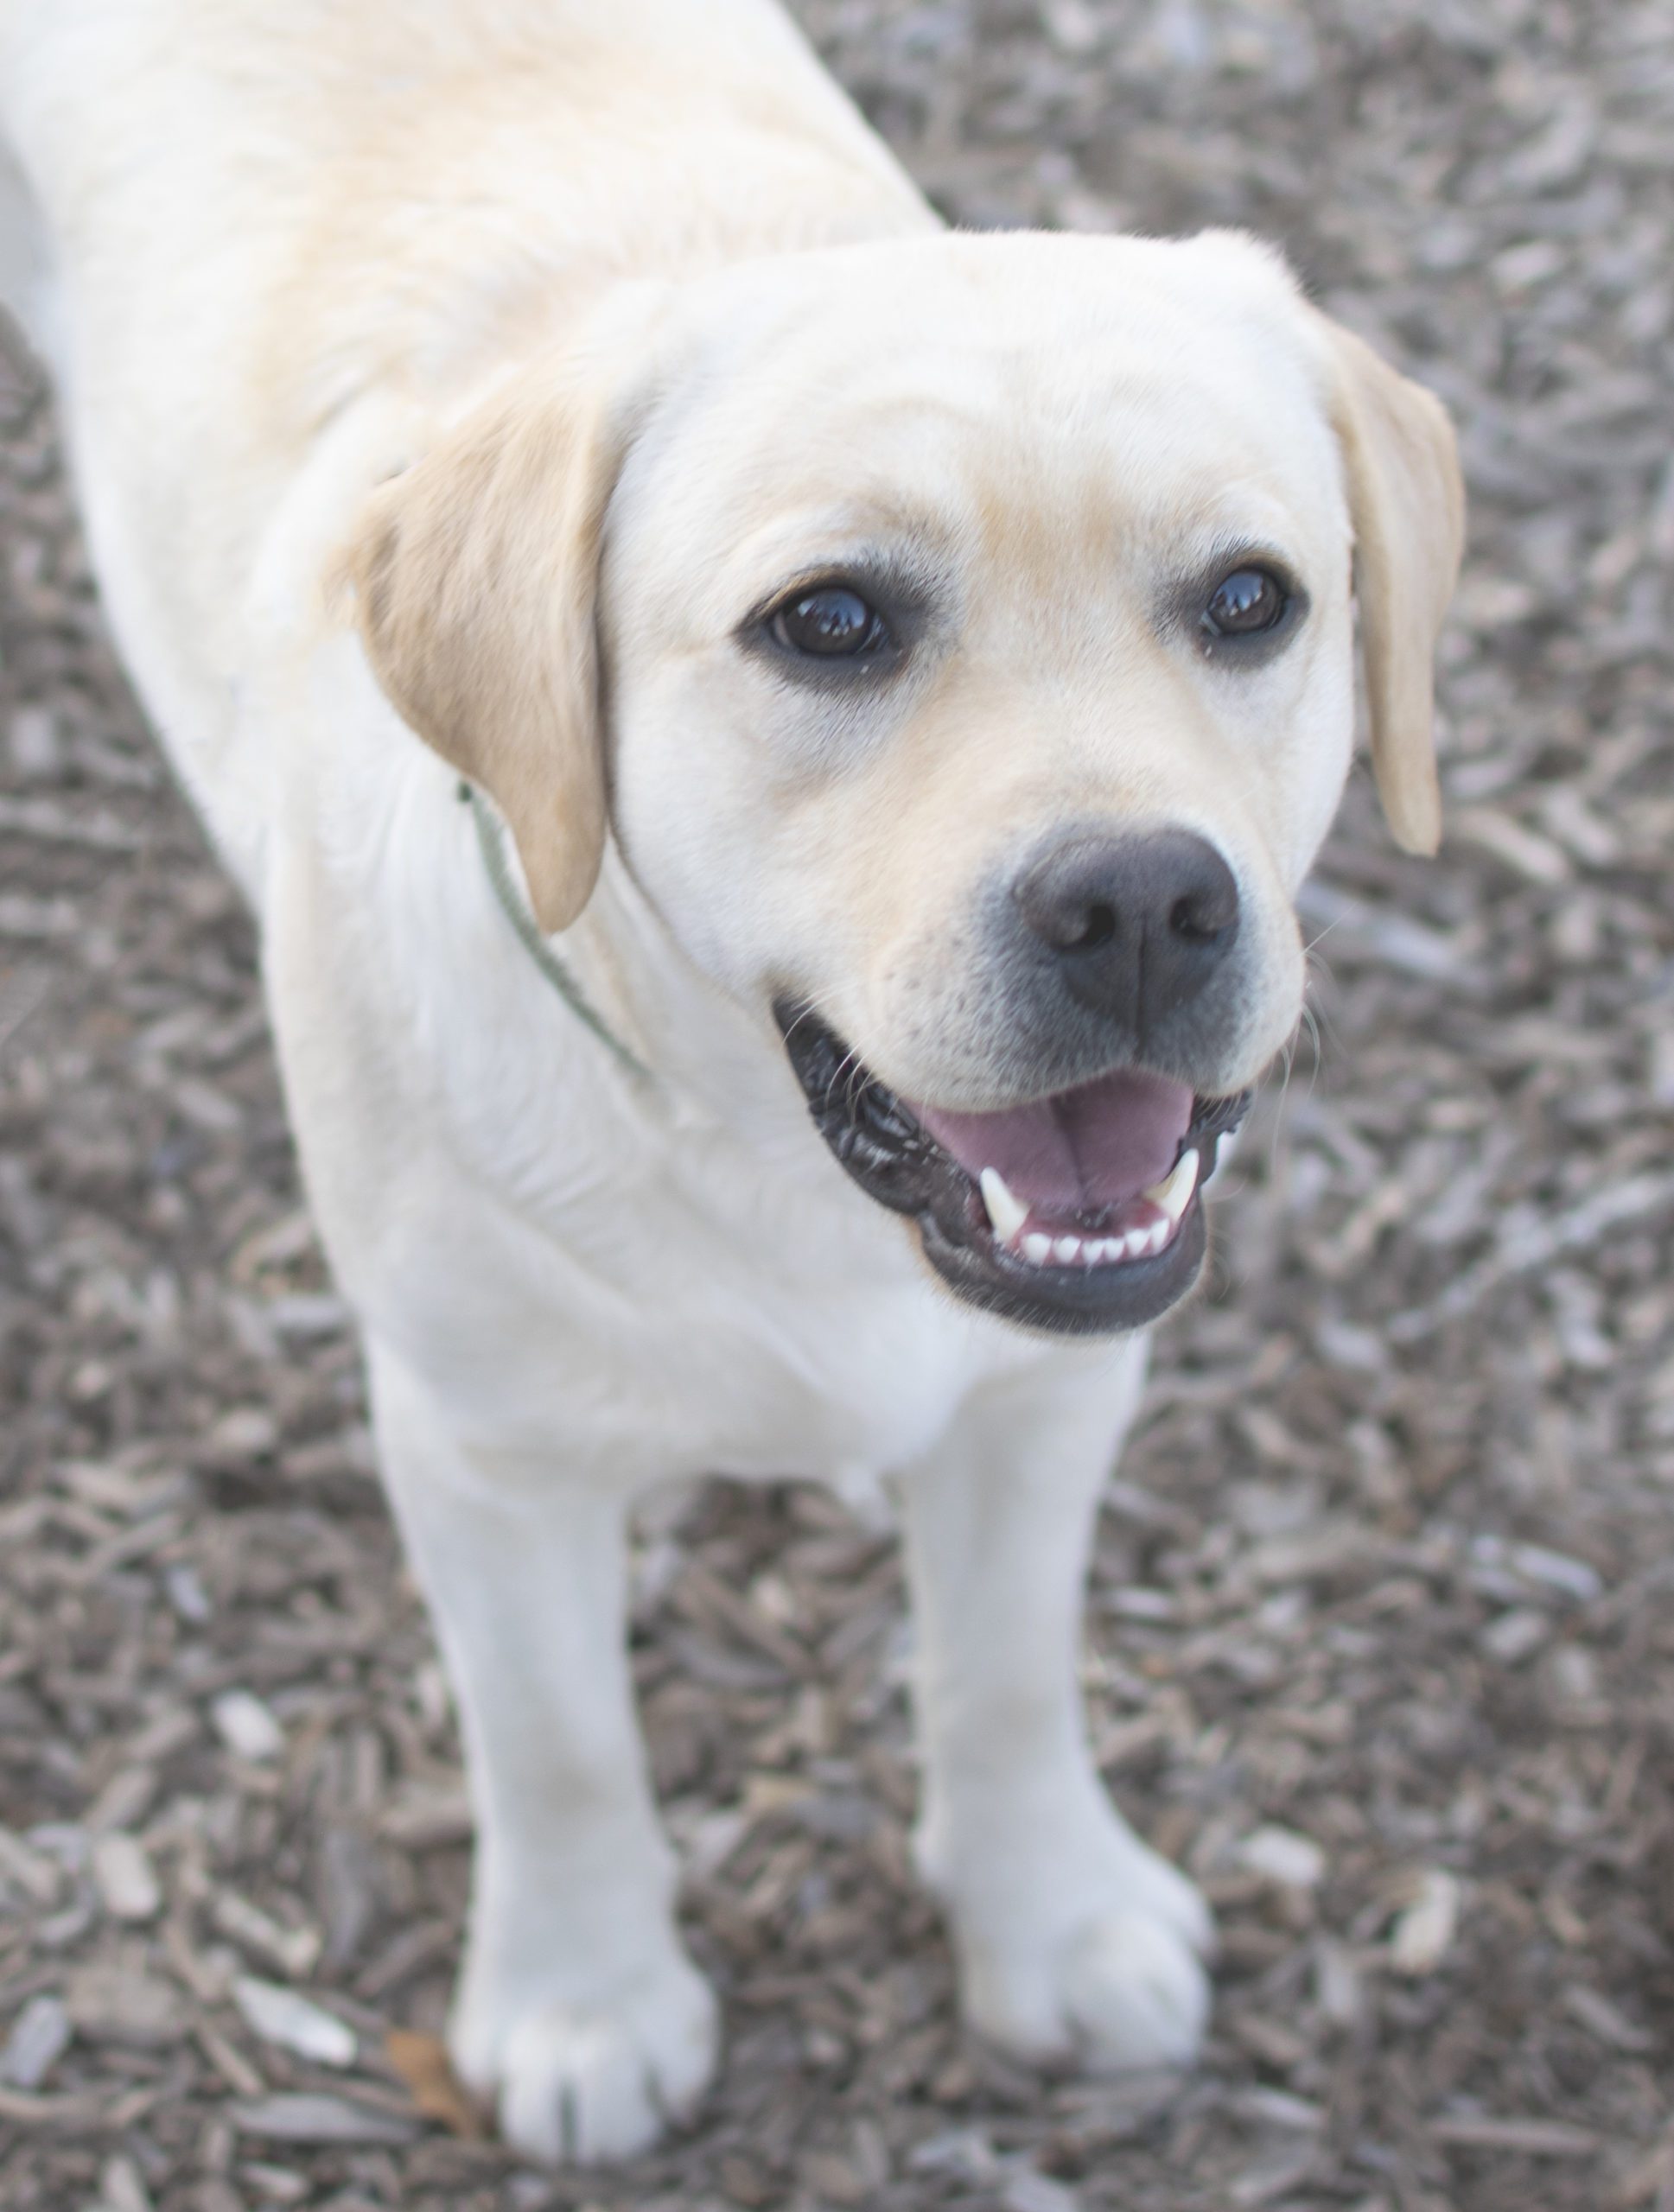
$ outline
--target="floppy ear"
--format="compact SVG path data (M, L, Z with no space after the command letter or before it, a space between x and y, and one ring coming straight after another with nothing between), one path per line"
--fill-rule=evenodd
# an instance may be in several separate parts
M1463 538L1464 495L1453 429L1441 404L1428 391L1397 373L1364 341L1322 315L1315 315L1328 353L1333 419L1343 454L1354 537L1354 563L1374 770L1383 809L1396 842L1410 852L1433 854L1441 841L1441 805L1434 751L1433 664L1438 635L1458 573Z
M347 556L345 572L356 588L358 623L377 677L405 720L451 765L492 795L511 830L541 929L562 930L580 914L597 880L606 831L607 788L595 613L603 519L628 439L627 407L614 404L603 372L569 359L525 370L456 425L413 467L374 493Z

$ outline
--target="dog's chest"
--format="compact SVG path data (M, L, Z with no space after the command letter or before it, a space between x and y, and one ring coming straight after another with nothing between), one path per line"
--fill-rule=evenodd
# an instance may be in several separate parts
M774 1206L767 1184L758 1185L758 1205L716 1218L710 1177L694 1192L682 1167L646 1217L680 1223L634 1355L645 1403L665 1409L669 1451L710 1471L746 1478L799 1477L829 1483L858 1501L933 1445L984 1381L1050 1360L1059 1348L1015 1333L955 1305L913 1254L907 1227L837 1183L824 1188L830 1164L819 1159L813 1167L814 1196Z
M483 1436L563 1438L564 1451L632 1489L661 1478L718 1473L745 1478L799 1478L828 1483L857 1502L933 1446L987 1381L1066 1359L1066 1347L1017 1333L953 1303L913 1255L906 1226L851 1190L811 1146L806 1170L778 1174L745 1146L674 1143L658 1159L620 1160L586 1191L500 1190L501 1201L430 1217L441 1182L429 1176L384 1192L426 1252L449 1251L445 1270L403 1265L366 1287L373 1330L398 1338L408 1356Z
M960 1316L942 1314L932 1291L891 1294L871 1288L834 1289L823 1296L774 1300L775 1284L764 1281L755 1295L730 1311L711 1305L691 1339L697 1357L691 1379L710 1439L710 1460L716 1471L740 1477L795 1476L828 1483L856 1500L875 1491L881 1478L911 1463L939 1440L974 1389L1005 1355L974 1343Z

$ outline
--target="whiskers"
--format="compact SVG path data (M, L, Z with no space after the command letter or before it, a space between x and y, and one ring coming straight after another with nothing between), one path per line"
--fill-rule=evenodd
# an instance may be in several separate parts
M1307 1043L1305 1099L1310 1099L1325 1063L1329 1017L1317 1009L1313 1001L1315 989L1332 980L1327 962L1317 957L1315 949L1333 924L1328 924L1304 948L1305 984L1297 1024L1280 1054L1282 1074L1277 1101L1270 1131L1267 1166L1270 1175L1276 1174L1279 1134L1302 1051L1302 1039Z
M867 1071L858 1054L850 1047L831 1071L824 1084L823 1103L829 1109L840 1093L843 1110L852 1116L856 1108L859 1085L868 1079ZM816 1019L833 1037L839 1033L834 1023L829 1020L825 1007L815 997L805 999L796 1016L783 1033L787 1045L805 1021Z

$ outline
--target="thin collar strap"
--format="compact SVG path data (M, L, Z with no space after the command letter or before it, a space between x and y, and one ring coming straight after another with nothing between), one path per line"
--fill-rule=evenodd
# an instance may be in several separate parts
M496 898L518 938L542 974L565 1002L574 1015L636 1078L648 1084L655 1081L649 1070L611 1031L589 1002L579 984L547 942L522 899L512 874L500 829L481 793L469 781L461 780L457 786L457 798L471 809L484 865Z

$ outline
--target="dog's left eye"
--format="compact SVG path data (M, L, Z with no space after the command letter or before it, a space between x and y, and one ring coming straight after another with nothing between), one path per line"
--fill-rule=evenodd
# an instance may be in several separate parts
M1201 627L1212 638L1243 637L1271 631L1283 621L1290 606L1290 594L1276 575L1263 568L1246 567L1235 569L1220 581L1209 597L1200 618Z
M822 658L856 658L869 655L890 642L890 633L881 615L857 593L848 587L833 585L803 593L785 602L770 618L771 632L780 645L797 653Z

